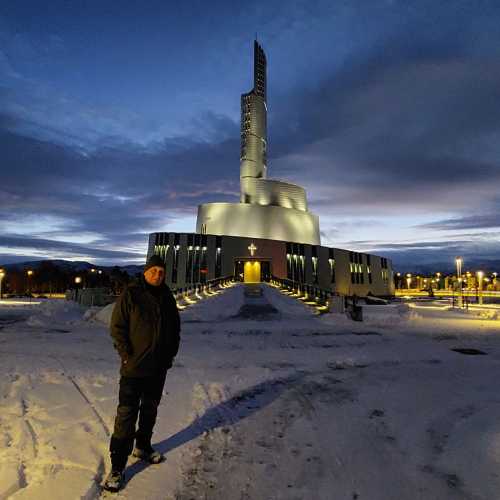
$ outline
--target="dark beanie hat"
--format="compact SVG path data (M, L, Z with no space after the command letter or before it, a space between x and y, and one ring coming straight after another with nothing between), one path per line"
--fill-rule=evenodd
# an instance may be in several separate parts
M144 272L148 270L149 268L157 266L165 269L165 263L162 258L159 255L153 254L147 261L144 267Z

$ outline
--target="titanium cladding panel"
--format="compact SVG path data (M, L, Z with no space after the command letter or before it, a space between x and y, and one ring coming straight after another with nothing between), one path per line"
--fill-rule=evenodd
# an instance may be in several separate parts
M241 147L241 156L240 177L266 177L266 151L267 145L266 138L267 134L266 123L266 109L265 104L261 97L251 94L242 95Z
M318 217L311 213L294 209L268 205L268 206L238 203L211 203L198 206L197 224L196 231L200 234L203 224L207 234L260 238L318 245L320 244L319 223Z
M242 202L263 205L271 205L303 211L307 211L307 207L306 194L304 189L297 185L276 180L249 178L242 178L240 182L241 186Z

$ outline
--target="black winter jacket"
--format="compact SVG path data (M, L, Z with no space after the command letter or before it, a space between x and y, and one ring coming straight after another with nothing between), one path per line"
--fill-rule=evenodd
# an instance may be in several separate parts
M114 345L122 360L120 374L129 377L143 377L153 375L172 366L172 362L178 351L180 339L180 320L176 302L168 286L164 284L160 285L157 295L152 293L142 276L138 282L128 285L118 299L113 310L110 328Z

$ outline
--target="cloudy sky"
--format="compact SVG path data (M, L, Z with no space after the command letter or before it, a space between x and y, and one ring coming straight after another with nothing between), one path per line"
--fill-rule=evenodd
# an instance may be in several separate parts
M403 267L416 262L448 262L457 254L485 260L500 259L500 3L496 0L393 0L185 1L118 2L54 0L47 2L2 0L0 8L0 263L43 257L86 260L101 264L143 263L150 231L194 231L197 205L202 202L239 200L239 95L252 87L253 41L256 32L268 58L269 155L269 175L305 186L311 210L320 216L323 244L386 255Z

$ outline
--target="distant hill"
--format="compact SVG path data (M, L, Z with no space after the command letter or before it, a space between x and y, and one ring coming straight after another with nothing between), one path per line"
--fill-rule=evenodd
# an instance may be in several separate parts
M393 262L394 272L400 272L418 274L428 276L440 272L444 274L452 274L456 273L456 268L453 261L429 263L417 263L399 262L395 258ZM500 272L500 259L495 259L491 260L485 259L475 259L465 258L464 261L463 272L470 270L472 272L480 270L484 271L486 273Z
M43 263L49 262L62 269L68 271L78 271L89 270L93 268L97 269L101 269L104 271L109 271L115 267L118 267L121 271L125 271L132 276L143 271L143 265L106 266L98 266L85 261L69 261L61 259L56 259L52 260L41 260L29 261L7 264L0 266L8 270L13 268L28 269L36 270Z

